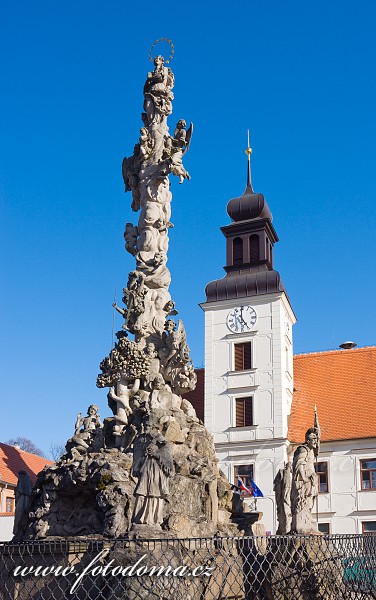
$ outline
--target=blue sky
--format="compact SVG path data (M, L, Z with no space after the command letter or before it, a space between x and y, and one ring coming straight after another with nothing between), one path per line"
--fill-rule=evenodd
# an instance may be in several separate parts
M96 401L103 417L109 415L105 391L94 387L100 360L110 351L114 289L119 299L134 259L122 249L124 222L134 219L121 177L121 159L132 152L141 125L142 87L149 67L148 54L152 41L164 36L174 39L175 57L171 65L176 77L174 111L169 122L172 129L179 118L194 122L195 132L185 163L193 179L180 186L173 180L173 223L168 263L173 277L171 292L186 327L195 365L203 366L203 314L197 303L204 301L204 285L224 274L225 241L218 227L230 222L225 210L228 200L244 192L246 129L251 128L253 181L255 190L264 194L275 218L273 222L280 239L275 249L275 266L280 272L298 318L294 333L295 353L331 349L350 338L360 346L376 344L376 328L374 315L375 279L375 153L376 124L375 43L376 4L374 0L315 2L269 0L228 3L217 2L178 4L78 1L24 0L2 4L0 30L1 75L0 80L0 172L1 230L2 410L0 441L22 434L47 451L52 441L63 442L72 435L76 413Z

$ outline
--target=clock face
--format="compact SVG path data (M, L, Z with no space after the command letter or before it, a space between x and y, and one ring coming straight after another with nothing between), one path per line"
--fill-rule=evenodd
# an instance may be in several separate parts
M255 324L257 319L257 314L254 308L248 305L249 306L236 307L230 311L227 317L227 325L230 330L235 333L239 333L246 332L251 330Z

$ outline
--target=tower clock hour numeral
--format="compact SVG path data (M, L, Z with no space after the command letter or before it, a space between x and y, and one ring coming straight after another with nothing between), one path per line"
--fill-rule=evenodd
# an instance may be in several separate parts
M235 333L241 333L245 332L250 331L255 324L257 320L257 314L254 308L248 305L246 306L236 307L230 311L227 317L227 325L230 330Z

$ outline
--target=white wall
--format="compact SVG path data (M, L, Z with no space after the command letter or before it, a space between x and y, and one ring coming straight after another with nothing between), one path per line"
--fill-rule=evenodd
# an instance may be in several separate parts
M295 318L285 294L279 293L201 305L205 313L205 426L213 434L220 465L230 482L234 482L234 466L252 464L254 468L254 480L265 496L257 500L257 508L264 513L263 520L267 530L276 532L275 504L273 486L274 477L287 459L287 430L293 390L293 365L292 328ZM254 307L257 313L257 320L251 332L234 334L227 328L227 315L233 307L248 305ZM235 427L235 397L253 396L254 425L249 427ZM252 370L234 372L234 343L252 342Z
M9 541L12 539L13 535L14 516L0 516L0 541Z
M329 442L322 443L318 460L328 462L329 494L319 494L318 500L319 516L319 522L330 524L330 533L362 533L362 521L376 521L376 490L361 490L360 463L361 459L371 459L376 460L376 438L366 439Z

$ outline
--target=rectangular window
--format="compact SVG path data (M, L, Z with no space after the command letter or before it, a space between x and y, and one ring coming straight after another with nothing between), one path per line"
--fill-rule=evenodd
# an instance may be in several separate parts
M371 460L360 460L361 466L361 490L376 490L376 460L369 459Z
M252 345L250 341L246 343L234 344L234 371L240 371L250 369L252 368Z
M329 534L330 532L330 524L328 523L319 523L318 525L318 529L321 533L325 534Z
M376 521L365 521L367 522L362 522L362 529L363 533L376 533Z
M253 469L253 465L239 465L235 467L235 480L234 482L236 486L239 478L240 478L244 485L246 487L250 490L252 490ZM247 494L244 490L240 493L246 496L251 494Z
M235 399L236 427L244 427L253 425L253 397L242 397Z
M13 513L14 511L14 498L8 497L6 497L6 513Z
M315 463L315 468L318 478L318 483L319 493L326 493L329 491L328 478L328 463L326 462L318 462L317 465Z

